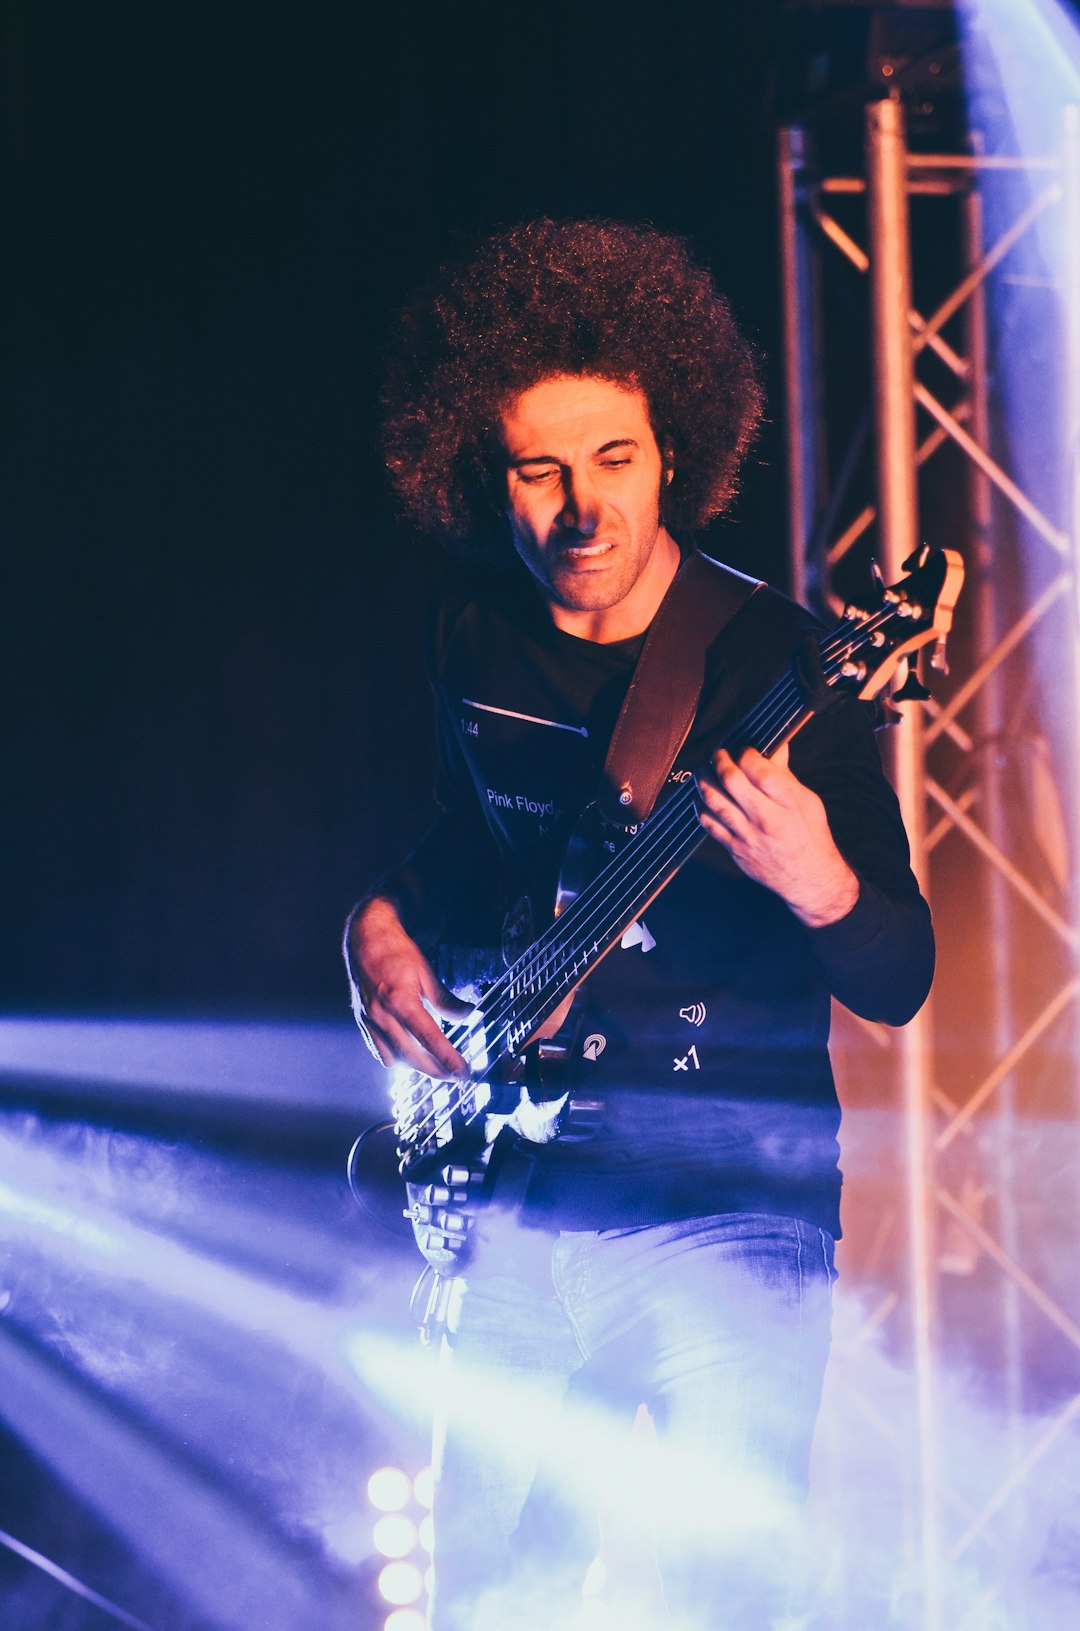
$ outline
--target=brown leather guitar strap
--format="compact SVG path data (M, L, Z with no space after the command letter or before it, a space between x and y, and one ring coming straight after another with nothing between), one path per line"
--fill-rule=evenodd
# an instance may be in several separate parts
M633 825L647 818L693 723L704 685L706 653L719 633L760 586L762 581L743 575L695 551L685 556L650 626L610 741L597 801L603 816L620 826Z

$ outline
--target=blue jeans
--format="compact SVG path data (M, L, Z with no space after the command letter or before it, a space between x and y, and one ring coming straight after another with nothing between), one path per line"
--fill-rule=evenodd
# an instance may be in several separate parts
M800 1604L800 1532L813 1430L828 1351L833 1260L833 1238L815 1226L787 1217L729 1214L639 1229L545 1236L518 1228L508 1245L504 1273L455 1283L443 1345L435 1440L435 1583L430 1631L561 1631L574 1623L583 1575L598 1546L597 1508L602 1500L653 1507L657 1550L670 1622L688 1631L765 1631ZM658 1453L643 1472L627 1432L640 1403L646 1404L656 1426ZM618 1631L639 1631L624 1614Z

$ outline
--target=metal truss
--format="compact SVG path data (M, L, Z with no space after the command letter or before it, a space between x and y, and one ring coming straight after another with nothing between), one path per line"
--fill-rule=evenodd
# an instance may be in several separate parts
M1077 587L1080 445L1080 113L1068 109L1060 151L1037 156L986 155L975 131L953 153L911 150L900 100L866 107L862 172L835 174L817 163L812 130L782 129L778 165L784 306L786 414L792 578L797 597L839 612L873 553L890 582L920 541L953 542L959 518L968 571L952 680L936 679L929 704L908 704L888 752L919 876L936 909L945 991L903 1032L840 1022L838 1070L842 1085L869 1054L905 1136L891 1195L875 1194L854 1226L845 1269L861 1287L863 1320L837 1353L846 1401L881 1439L882 1462L898 1469L907 1559L918 1579L906 1623L931 1631L975 1631L1009 1601L1009 1560L1025 1527L1024 1495L1067 1443L1080 1415L1080 1298L1048 1277L1047 1230L1056 1230L1058 1261L1074 1260L1080 1241L1080 1183L1054 1218L1031 1223L1032 1127L1076 1135L1077 772L1080 765ZM1000 380L1007 344L991 320L1002 289L1055 327L1053 378L1044 379L1042 440L1055 454L1034 477L1011 447ZM1002 1454L973 1482L947 1419L958 1366L981 1369L1005 1427ZM871 1340L901 1354L914 1379L910 1421L901 1423L860 1387L859 1354ZM1040 655L1049 641L1060 654L1057 711L1049 722L1039 694ZM1035 240L1049 226L1065 249L1049 277ZM1039 787L1018 788L1017 757L1036 754ZM1049 1343L1055 1356L1051 1381L1032 1357ZM934 537L943 492L950 530ZM966 1336L977 1304L980 1341Z

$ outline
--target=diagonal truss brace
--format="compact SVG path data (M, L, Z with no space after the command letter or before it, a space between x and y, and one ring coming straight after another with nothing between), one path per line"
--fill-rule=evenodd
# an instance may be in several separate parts
M913 308L908 311L915 354L930 346L958 379L966 382L971 376L971 364L944 341L939 330L957 313L1013 248L1049 209L1063 200L1063 188L1056 181L1042 190L1008 227L928 319ZM937 421L937 429L920 445L917 456L920 467L950 437L1060 554L1067 555L1070 547L1068 536L1053 526L1033 502L962 425L963 411L948 411L921 382L914 381L915 399ZM867 273L871 262L861 244L816 201L810 208L811 217L820 231L861 275ZM838 539L827 548L826 557L830 565L843 556L876 519L876 506L866 506ZM919 160L911 159L912 169L919 168Z
M1015 864L1010 861L985 833L940 786L933 778L928 776L925 783L927 794L945 813L957 829L961 831L1071 950L1075 951L1080 945L1080 933L1063 919L1043 898Z
M972 1118L1040 1039L1080 991L1080 976L1075 976L1068 981L1050 1000L1024 1033L995 1066L959 1109L953 1105L951 1119L935 1140L935 1148L940 1154L948 1147L960 1131L964 1131Z

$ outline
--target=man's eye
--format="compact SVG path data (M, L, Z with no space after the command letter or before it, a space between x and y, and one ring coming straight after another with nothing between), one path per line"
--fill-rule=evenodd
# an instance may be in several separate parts
M518 471L518 477L524 484L534 485L549 481L558 473L553 468L538 472L532 472Z
M627 466L631 462L629 458L621 458L619 459L610 459L602 461L602 467L606 469L617 469Z

